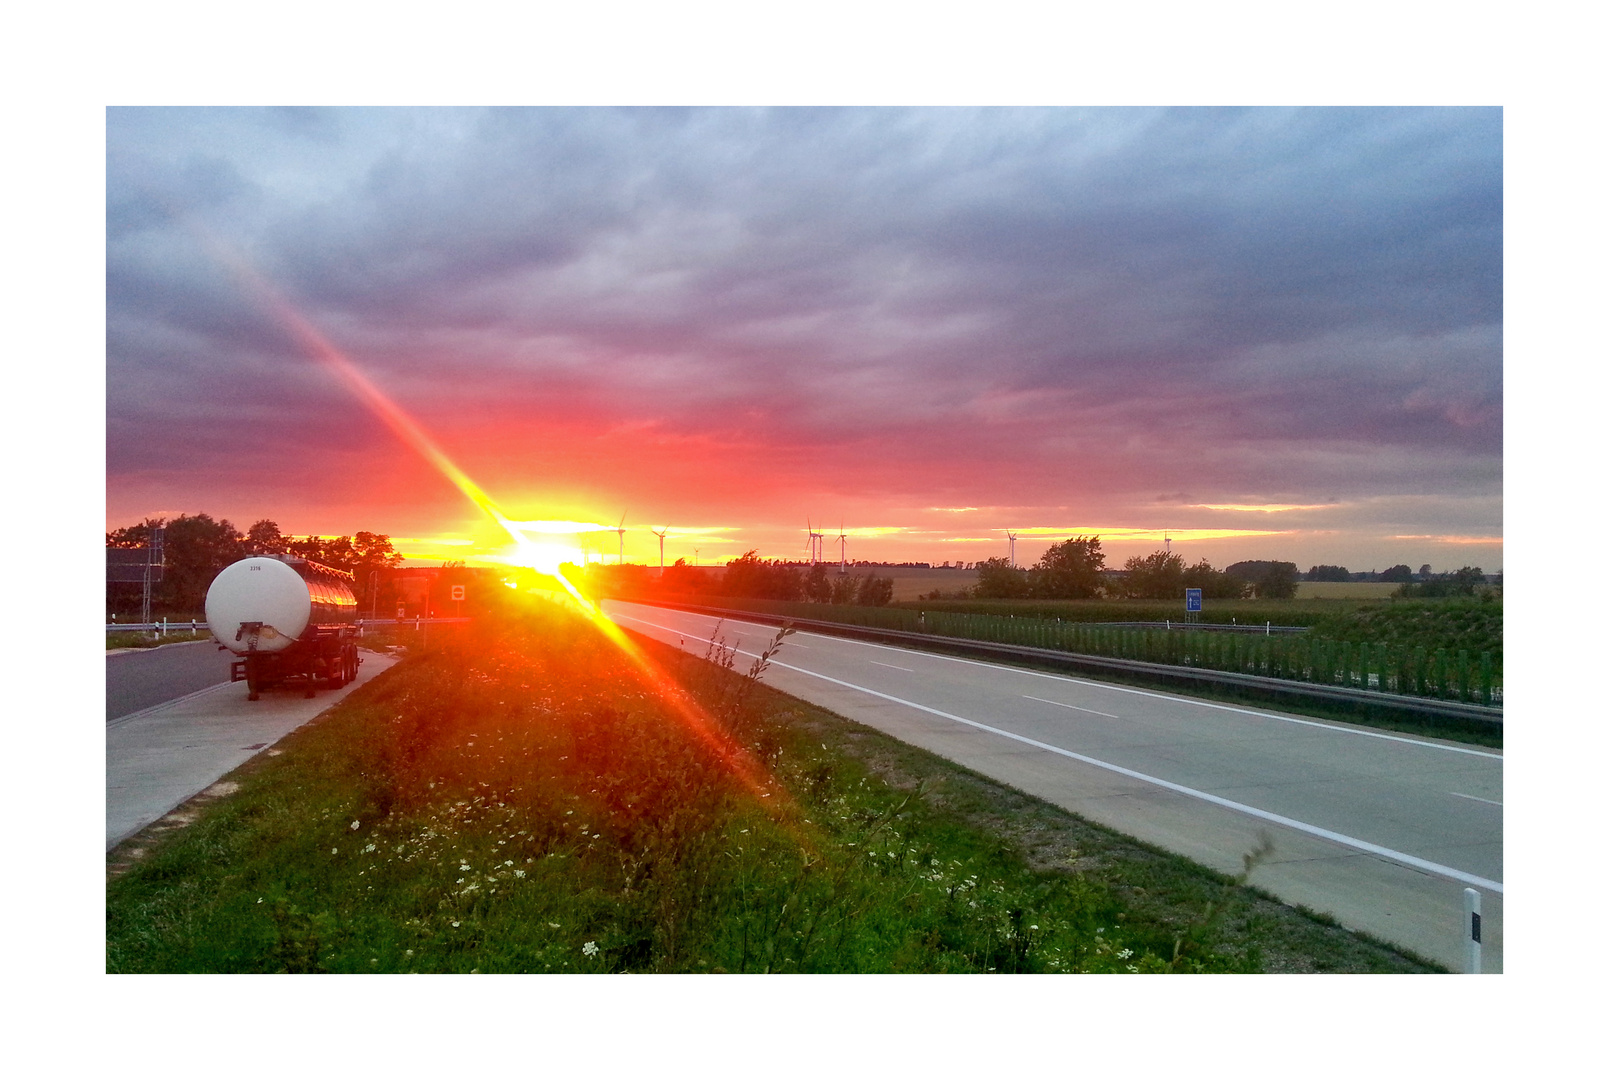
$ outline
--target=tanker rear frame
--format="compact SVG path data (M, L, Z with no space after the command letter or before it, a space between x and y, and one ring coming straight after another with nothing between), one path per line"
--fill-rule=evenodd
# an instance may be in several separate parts
M306 699L314 697L316 685L321 681L328 690L338 689L356 679L360 660L356 644L357 630L353 625L318 625L311 636L305 636L289 648L279 652L251 652L231 662L231 682L246 681L248 686L248 700L257 701L261 690L289 684L304 683Z

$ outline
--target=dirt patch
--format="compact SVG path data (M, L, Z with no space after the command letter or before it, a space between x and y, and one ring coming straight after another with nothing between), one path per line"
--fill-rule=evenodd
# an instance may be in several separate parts
M114 847L107 855L107 879L111 880L121 876L137 865L169 835L196 822L208 806L237 792L240 788L239 782L224 780L212 785Z

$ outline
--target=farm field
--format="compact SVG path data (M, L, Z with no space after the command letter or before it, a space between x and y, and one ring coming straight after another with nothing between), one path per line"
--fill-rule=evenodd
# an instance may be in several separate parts
M1320 582L1305 581L1296 583L1296 600L1335 599L1379 600L1390 598L1400 586L1393 582Z
M976 571L959 569L891 567L872 567L856 569L852 567L850 572L872 573L880 577L892 578L894 588L893 602L915 601L935 590L946 594L973 587L977 581Z
M1273 901L1262 893L1098 827L764 686L719 653L704 661L648 643L649 669L639 668L575 613L542 603L531 610L442 636L229 778L228 794L195 803L110 853L107 892L107 971L854 972L1423 971L1430 965Z

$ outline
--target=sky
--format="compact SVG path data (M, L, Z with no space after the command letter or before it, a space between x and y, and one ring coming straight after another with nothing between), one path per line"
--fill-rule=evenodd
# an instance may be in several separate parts
M106 528L201 511L245 527L266 517L291 534L385 532L415 561L497 558L509 539L394 420L400 413L436 449L537 541L604 558L637 562L675 561L805 557L807 522L851 559L964 563L1007 554L1012 531L1019 565L1073 534L1099 534L1110 565L1170 545L1190 562L1272 558L1369 570L1392 565L1503 568L1503 116L1501 108L112 109L106 111Z

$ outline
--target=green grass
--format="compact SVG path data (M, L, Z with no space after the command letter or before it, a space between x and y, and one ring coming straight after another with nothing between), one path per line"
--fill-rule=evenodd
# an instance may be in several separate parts
M106 636L106 650L130 648L153 648L166 644L207 640L211 639L211 632L204 629L192 633L188 630L171 632L160 637L149 632L136 631L122 632L109 632Z
M432 638L432 651L410 657L234 775L238 791L205 801L182 828L168 821L120 846L108 859L107 971L735 972L1416 971L1435 967L1295 910L1186 860L1153 849L759 684L724 665L644 642L668 683L646 678L577 616L548 608Z

